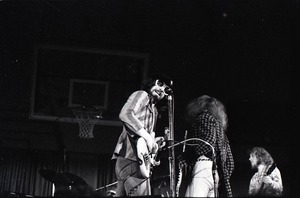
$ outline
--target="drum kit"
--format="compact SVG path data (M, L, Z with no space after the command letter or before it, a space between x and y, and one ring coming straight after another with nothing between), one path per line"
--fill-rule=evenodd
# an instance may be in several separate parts
M89 186L85 180L76 175L72 173L64 172L56 172L51 170L41 169L40 168L39 172L42 177L46 180L54 184L54 191L53 195L55 198L78 197L94 197L107 197L107 195L112 196L115 194L109 190L109 192L104 192L99 188L95 190L90 186Z
M54 184L54 195L52 195L56 198L65 198L74 197L87 198L94 197L92 198L105 197L114 197L116 193L115 190L117 182L112 183L98 188L94 190L91 186L89 186L85 180L78 176L72 173L64 172L57 172L50 170L40 169L39 174L46 180ZM153 188L157 189L159 194L164 194L168 195L168 192L164 192L166 187L169 182L169 175L164 175L166 176L161 176L157 178L153 179L151 183Z

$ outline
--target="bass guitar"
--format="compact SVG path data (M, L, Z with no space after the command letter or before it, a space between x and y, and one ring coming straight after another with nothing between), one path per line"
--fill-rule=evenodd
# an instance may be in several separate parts
M160 163L160 161L156 161L157 155L158 157L158 152L157 153L153 153L149 152L146 141L144 138L140 137L137 141L136 146L137 144L137 151L138 157L140 161L139 163L140 165L140 169L141 173L144 178L149 178L151 175L153 166L159 165ZM164 145L164 143L168 136L168 130L165 130L165 134L164 137L163 137L156 142L158 145L158 150L159 152L161 150ZM152 133L152 138L154 138L154 133Z

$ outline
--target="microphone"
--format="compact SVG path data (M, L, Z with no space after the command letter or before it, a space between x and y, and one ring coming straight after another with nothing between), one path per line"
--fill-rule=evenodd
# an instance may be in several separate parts
M164 91L166 95L172 95L173 94L173 90L169 87L167 87L169 86L165 87Z

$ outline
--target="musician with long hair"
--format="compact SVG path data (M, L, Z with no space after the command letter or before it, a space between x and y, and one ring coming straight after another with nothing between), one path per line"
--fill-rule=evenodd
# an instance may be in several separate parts
M283 188L281 174L279 169L277 168L275 163L272 157L269 152L265 149L261 147L253 147L249 152L250 157L249 158L250 163L252 168L257 170L257 171L252 177L250 181L248 194L251 196L256 196L260 197L265 196L282 196Z
M168 86L164 81L158 78L150 78L143 83L141 89L136 91L131 94L121 110L119 117L123 124L123 128L114 151L112 159L116 159L115 169L117 180L116 196L138 196L151 195L150 177L149 173L140 167L146 167L145 164L149 164L150 156L142 155L138 147L139 143L144 143L144 147L143 152L145 150L152 154L157 153L158 149L158 145L157 142L162 140L162 137L155 137L155 131L158 114L156 104L166 96L165 90Z
M207 95L203 95L190 101L186 108L185 118L188 129L188 138L197 138L206 142L196 141L191 142L195 145L187 145L185 152L178 157L179 163L179 167L185 170L190 170L186 177L187 187L184 193L186 197L213 197L217 196L224 197L232 197L232 193L230 183L230 178L234 168L234 163L229 141L225 133L228 123L225 107L218 99Z

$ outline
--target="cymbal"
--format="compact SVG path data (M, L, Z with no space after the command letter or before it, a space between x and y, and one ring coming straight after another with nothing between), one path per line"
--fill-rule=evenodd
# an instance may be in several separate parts
M56 185L74 185L72 186L79 185L87 185L86 181L74 174L66 172L62 172L58 173L54 171L44 169L40 169L39 171L40 175L48 181L53 183Z
M56 174L56 172L49 170L44 169L40 169L39 172L42 177L48 181L53 182L54 177Z
M81 178L78 176L74 174L66 172L61 172L63 173L58 173L54 176L53 181L54 184L67 185L74 185L72 186L81 185L87 185L86 181Z

